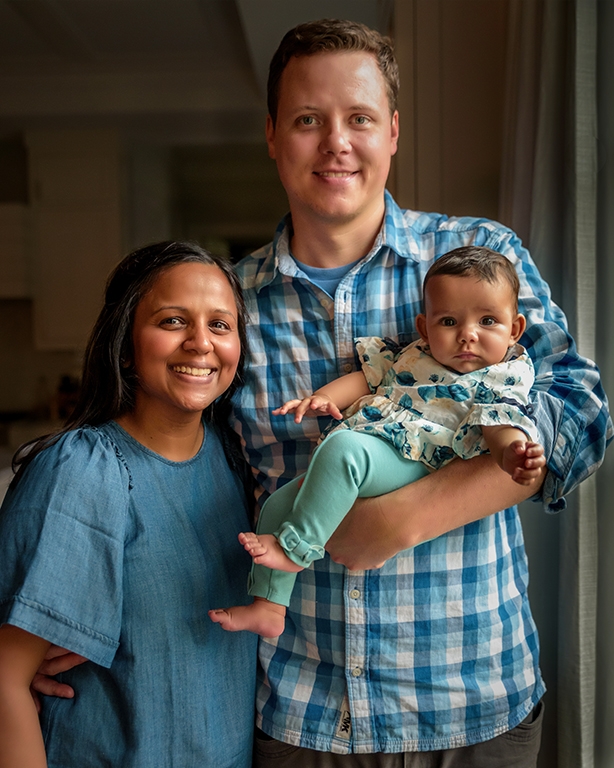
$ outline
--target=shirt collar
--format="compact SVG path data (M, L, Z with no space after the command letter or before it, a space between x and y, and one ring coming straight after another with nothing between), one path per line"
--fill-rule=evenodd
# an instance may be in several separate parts
M383 223L372 248L365 258L365 262L370 260L381 248L386 247L393 251L401 258L409 258L415 261L419 259L416 241L410 235L410 222L406 221L407 212L403 212L386 189L384 193L385 203L385 213ZM271 283L280 273L292 277L296 276L298 269L297 265L290 253L290 242L292 234L292 225L291 216L289 212L280 222L275 233L274 238L268 249L268 253L259 271L259 278L255 287L257 291Z

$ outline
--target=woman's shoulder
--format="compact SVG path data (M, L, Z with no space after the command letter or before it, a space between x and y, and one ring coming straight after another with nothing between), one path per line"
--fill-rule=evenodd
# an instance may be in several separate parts
M71 486L88 484L103 477L109 482L130 483L130 471L121 451L113 439L111 431L104 424L100 426L91 426L87 425L62 433L38 454L26 468L24 475L28 474L28 486L38 477L41 482L45 480L56 482L69 478Z
M123 537L125 514L129 504L131 483L130 472L113 442L103 428L86 426L60 434L52 443L38 453L17 477L7 493L3 506L3 514L11 520L20 519L24 514L32 526L41 525L50 515L59 514L116 538Z

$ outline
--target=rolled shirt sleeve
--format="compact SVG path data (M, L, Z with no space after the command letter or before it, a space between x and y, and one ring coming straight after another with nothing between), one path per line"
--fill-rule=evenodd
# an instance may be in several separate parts
M603 460L606 447L614 435L606 396L601 384L599 369L595 363L579 354L574 341L568 331L566 319L560 308L552 301L549 287L541 277L534 263L518 237L508 229L500 227L493 230L483 244L506 255L516 267L520 280L519 311L527 318L527 328L520 341L529 353L535 368L535 380L531 393L532 408L546 456L548 472L537 500L541 499L547 512L556 512L566 508L565 496L597 469Z

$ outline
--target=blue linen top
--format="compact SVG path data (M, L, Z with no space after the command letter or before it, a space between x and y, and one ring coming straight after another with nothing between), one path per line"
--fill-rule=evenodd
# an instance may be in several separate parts
M362 397L345 410L343 422L334 422L326 435L344 428L375 435L389 442L407 459L421 462L431 469L438 469L458 457L466 460L489 451L482 430L483 426L509 425L523 430L530 440L538 442L539 438L535 424L528 415L529 393L534 380L533 366L523 347L518 344L509 349L503 361L474 371L459 373L446 368L432 357L427 342L417 341L403 348L391 339L369 337L356 339L357 349L371 394Z
M485 741L514 727L527 715L545 690L538 668L538 639L527 596L528 568L518 512L512 507L396 555L381 570L349 571L326 557L298 574L283 633L278 639L260 639L259 653L262 670L257 701L258 723L265 732L284 742L336 753L426 751ZM613 431L596 364L578 355L561 310L551 301L550 291L518 237L509 229L491 220L401 210L387 192L384 222L370 252L343 277L332 300L307 277L290 255L291 220L282 221L273 242L238 264L251 320L244 387L234 397L236 421L263 500L274 490L304 471L327 420L271 417L271 410L289 399L306 396L342 374L361 369L353 339L366 336L390 337L405 345L417 338L414 319L421 310L423 278L433 261L453 248L474 244L503 253L515 266L520 280L519 310L527 317L527 329L520 341L532 359L536 376L530 403L547 459L548 473L539 496L547 512L564 508L564 496L599 466Z
M77 691L74 700L44 697L41 722L50 768L163 768L214 765L218 768L251 768L256 668L256 638L249 633L227 633L208 619L207 609L245 602L245 586L251 560L237 543L237 535L249 525L243 488L229 467L215 429L207 423L200 451L189 461L173 462L145 448L113 421L98 427L85 427L68 433L32 461L14 490L9 490L0 514L0 623L9 623L83 655L92 660L60 676Z

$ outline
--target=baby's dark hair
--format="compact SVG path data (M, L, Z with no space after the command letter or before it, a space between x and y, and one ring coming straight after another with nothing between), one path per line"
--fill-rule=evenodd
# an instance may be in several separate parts
M448 252L435 261L426 273L423 284L423 294L425 294L427 285L430 279L438 275L469 276L491 283L495 283L502 279L508 282L514 301L514 311L518 312L519 279L515 269L510 261L503 255L486 247L472 245L457 248Z

